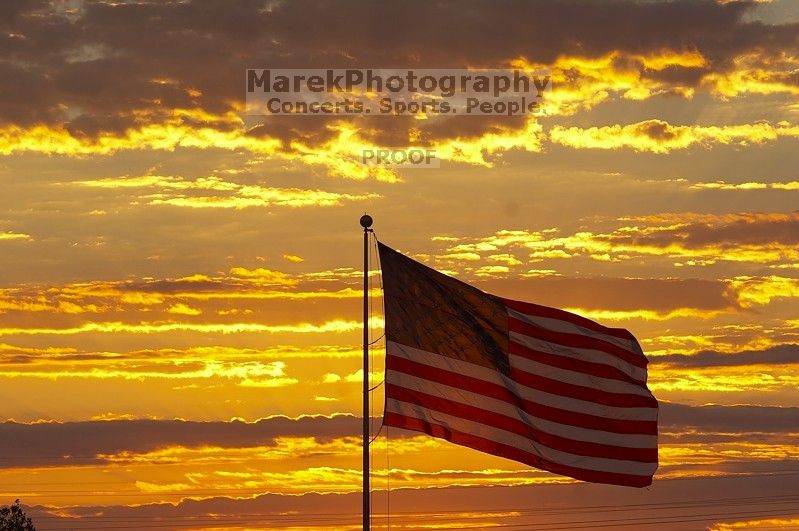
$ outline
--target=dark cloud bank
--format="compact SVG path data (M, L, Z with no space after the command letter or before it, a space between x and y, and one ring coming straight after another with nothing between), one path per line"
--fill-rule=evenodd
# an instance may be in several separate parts
M658 54L663 50L699 52L709 60L706 66L668 68L659 72L621 58L618 67L639 69L642 76L684 86L698 86L704 73L729 71L736 56L753 50L764 56L796 53L799 46L799 24L767 25L745 17L756 5L754 1L721 3L711 0L657 2L569 0L546 2L471 0L455 3L420 0L391 4L361 0L323 1L210 0L150 2L120 2L86 1L70 11L36 0L2 2L0 25L0 123L28 126L38 123L66 124L72 134L94 136L101 132L120 132L145 120L158 121L175 108L199 108L220 114L244 99L245 68L415 67L460 68L467 66L498 67L520 57L549 64L560 55L599 57L614 51L632 54ZM408 127L421 128L421 139L475 136L499 127L519 127L521 123L491 117L456 118L420 124L414 120L395 120L392 128L378 127L368 119L361 125L379 142L387 145L407 139ZM276 117L250 132L317 144L329 137L326 118L293 120ZM148 109L149 117L132 114L139 109Z
M319 441L345 437L359 437L361 423L357 416L339 415L332 417L301 417L297 419L274 417L251 423L237 421L227 422L207 422L176 420L124 420L23 424L12 422L0 423L0 461L3 467L38 466L54 466L103 462L100 456L127 452L138 454L169 446L183 446L187 447L214 446L236 448L262 446L275 446L277 437L313 437ZM739 434L757 433L786 434L796 431L799 424L799 407L731 406L691 406L668 403L661 403L659 426L661 432L677 433L681 432ZM391 430L395 438L415 435L401 430Z

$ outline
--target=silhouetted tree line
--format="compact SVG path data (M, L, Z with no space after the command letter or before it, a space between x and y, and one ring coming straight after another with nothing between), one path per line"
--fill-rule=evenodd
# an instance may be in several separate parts
M0 508L0 531L36 531L31 519L26 516L22 508L18 499L11 506L4 506Z

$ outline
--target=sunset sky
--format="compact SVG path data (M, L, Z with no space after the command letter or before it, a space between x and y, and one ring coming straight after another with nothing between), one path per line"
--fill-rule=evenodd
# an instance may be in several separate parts
M0 418L0 505L20 498L39 529L358 529L360 524L362 234L357 218L369 211L380 242L493 294L562 308L635 334L649 359L649 387L660 402L659 468L651 488L638 489L582 483L411 432L383 430L373 444L374 527L398 529L616 529L799 529L799 0L615 0L408 2L253 0L154 1L10 0L0 2ZM255 122L244 114L246 68L350 68L548 69L553 81L539 114L519 116L278 116ZM360 164L363 147L434 148L441 166L393 169ZM374 386L382 380L382 309L377 271L372 282ZM373 434L380 428L382 388L373 393Z

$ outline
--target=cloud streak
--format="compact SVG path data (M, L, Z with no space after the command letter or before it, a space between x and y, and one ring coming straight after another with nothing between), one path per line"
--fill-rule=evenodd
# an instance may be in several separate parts
M345 202L358 201L379 198L378 194L369 193L361 194L344 194L311 189L265 187L258 185L247 185L226 181L216 176L196 179L192 181L172 176L144 175L135 177L104 178L73 183L81 186L113 190L139 189L144 188L148 191L130 199L132 204L165 205L194 208L226 208L239 209L251 207L283 206L290 207L314 207L337 206ZM186 195L190 191L200 195ZM216 195L202 195L210 192Z
M799 260L796 246L799 241L799 212L707 214L683 212L621 217L610 231L586 230L563 234L557 228L539 231L519 230L501 230L490 236L458 240L436 256L443 266L454 253L456 258L463 253L473 254L474 262L486 254L515 251L514 256L521 259L519 252L526 252L529 263L551 260L587 258L600 262L627 262L645 257L650 260L665 259L678 266L712 265L722 261L742 263L764 264Z
M249 423L235 420L228 422L206 422L179 420L121 420L23 424L8 422L0 424L0 452L5 457L3 466L26 466L71 463L75 458L102 461L103 457L145 454L165 448L177 447L202 449L206 447L233 448L252 448L277 445L282 438L310 438L320 444L339 439L358 438L362 419L352 415L328 416L303 416L296 418L276 416ZM659 427L664 432L738 433L751 432L790 434L796 430L795 420L799 408L754 406L693 406L663 402L660 411ZM417 440L418 434L397 429L391 431L401 451L403 439Z
M799 345L788 344L775 346L764 350L748 350L732 353L724 353L710 350L706 350L690 355L677 354L658 356L652 359L650 363L659 364L667 364L674 367L695 368L770 364L779 365L799 364Z
M686 149L693 146L708 147L716 145L730 145L745 146L778 140L780 138L799 138L799 126L784 122L776 124L763 123L722 126L675 125L659 119L653 119L626 125L598 126L587 128L556 126L549 132L549 138L554 143L577 149L616 149L629 148L639 152L649 152L659 154L665 154L675 150Z
M362 323L357 321L331 320L319 324L303 323L279 325L273 325L261 323L207 323L165 322L151 323L143 322L138 324L119 322L86 322L77 326L60 328L20 327L0 327L0 336L27 335L71 335L96 332L105 333L123 333L150 334L181 331L190 331L200 333L219 333L223 334L240 333L315 333L348 332L362 328ZM376 319L372 319L377 327Z

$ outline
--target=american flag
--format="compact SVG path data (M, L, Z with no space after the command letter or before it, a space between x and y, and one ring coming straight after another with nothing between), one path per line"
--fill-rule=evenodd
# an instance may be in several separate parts
M569 312L495 296L424 266L379 242L385 305L386 361L384 424L421 432L468 447L584 481L640 487L650 485L657 466L657 425L658 403L646 386L647 360L634 336L625 329L609 328Z

